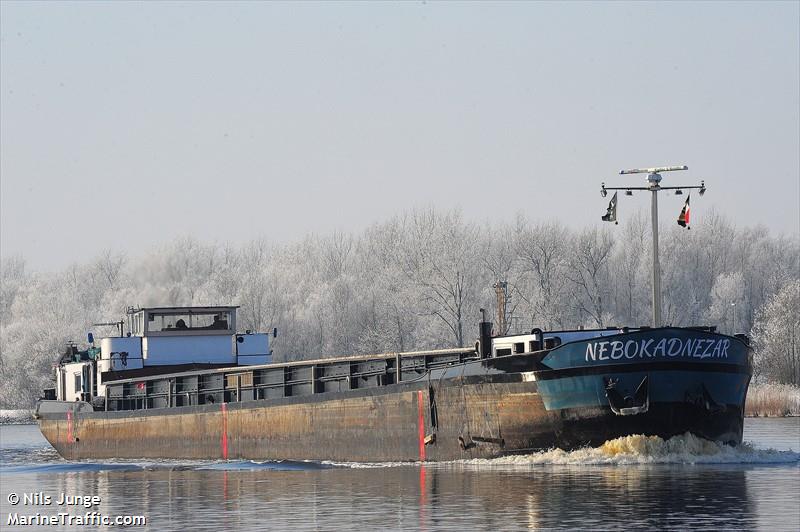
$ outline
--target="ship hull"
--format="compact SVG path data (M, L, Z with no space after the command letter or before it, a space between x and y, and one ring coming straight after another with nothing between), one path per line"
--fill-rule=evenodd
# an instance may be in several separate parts
M609 406L547 410L535 383L490 376L445 383L432 396L428 386L401 386L404 390L374 389L357 393L321 394L312 400L276 400L126 412L74 412L40 414L39 424L44 435L62 456L68 459L129 458L357 461L361 462L430 461L494 457L556 447L567 449L599 445L608 440L637 433L665 438L689 432L708 439L733 444L741 443L743 416L741 405L726 405L724 409L710 410L697 402L652 403L647 412L631 416L616 415Z
M357 461L370 462L436 460L499 456L506 451L538 447L551 443L552 432L547 421L552 414L546 411L534 383L515 382L501 375L477 379L467 377L461 382L452 381L433 389L425 383L392 386L349 392L320 394L312 398L306 397L128 412L42 413L39 420L41 431L61 455L68 459L109 458L138 458Z
M733 444L741 443L744 404L751 374L748 346L730 337L677 329L666 329L653 332L622 334L604 340L610 354L587 341L570 343L548 351L472 361L433 371L413 381L365 388L277 398L121 411L95 411L86 403L42 401L37 410L41 431L61 455L68 459L139 458L180 459L300 460L364 462L431 461L494 457L556 447L567 449L598 445L617 437L638 434L667 438L688 432L712 440ZM682 354L670 355L669 346L679 346L687 347ZM615 357L615 342L621 342L622 355ZM660 355L656 347L662 338L666 350ZM634 344L642 346L642 353L634 352Z

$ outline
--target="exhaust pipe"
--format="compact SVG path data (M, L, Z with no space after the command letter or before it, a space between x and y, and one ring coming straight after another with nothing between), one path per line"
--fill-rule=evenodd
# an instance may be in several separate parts
M491 357L491 337L492 323L487 321L486 316L486 310L482 308L480 310L482 317L482 321L480 322L479 341L479 354L482 359Z

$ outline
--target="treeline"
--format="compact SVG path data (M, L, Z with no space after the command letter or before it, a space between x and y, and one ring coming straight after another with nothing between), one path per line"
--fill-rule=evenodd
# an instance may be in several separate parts
M507 281L509 297L505 317L510 331L650 324L651 260L649 220L640 213L618 225L572 230L556 222L535 222L520 216L510 224L480 224L462 219L460 212L429 209L408 212L355 235L334 233L280 246L261 239L237 246L225 243L206 243L187 236L137 257L106 251L54 274L32 273L21 258L3 258L0 290L0 407L28 406L49 382L52 364L67 340L81 341L93 322L120 320L127 306L240 304L238 328L265 331L277 327L280 333L274 344L276 360L470 345L477 335L480 307L497 317L495 282ZM715 323L723 333L751 332L758 349L758 378L767 381L800 385L797 350L800 326L800 243L796 237L771 236L765 228L738 228L723 216L711 213L689 231L676 226L662 229L660 241L664 322L678 326ZM94 326L96 336L114 333Z

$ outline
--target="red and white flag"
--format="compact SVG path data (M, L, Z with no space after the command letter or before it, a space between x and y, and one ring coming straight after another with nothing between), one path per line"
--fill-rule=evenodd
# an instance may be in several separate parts
M682 209L677 221L678 225L690 229L690 196L687 196L686 201Z

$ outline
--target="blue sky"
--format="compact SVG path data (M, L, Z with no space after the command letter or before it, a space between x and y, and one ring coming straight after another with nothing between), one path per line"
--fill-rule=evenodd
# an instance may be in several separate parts
M599 185L643 184L643 176L617 176L620 168L687 163L690 171L665 175L664 185L706 182L710 192L692 203L694 224L713 208L748 225L763 224L776 233L800 233L800 11L798 2L722 3L211 3L43 3L3 1L0 7L0 242L2 256L21 255L36 269L53 270L110 248L134 254L178 236L193 235L207 241L242 241L263 236L276 241L292 241L312 232L357 231L413 207L461 208L467 220L510 220L520 210L535 219L558 219L575 228L599 223L607 202L598 193ZM660 210L665 224L677 217L683 198L665 197ZM648 205L646 196L621 199L620 215Z

